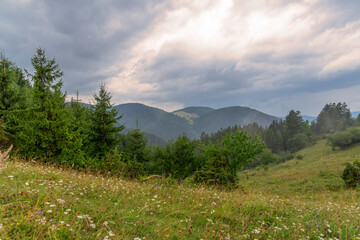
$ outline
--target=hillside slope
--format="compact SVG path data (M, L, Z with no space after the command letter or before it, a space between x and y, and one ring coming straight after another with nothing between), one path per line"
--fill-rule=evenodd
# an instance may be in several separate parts
M192 138L196 136L190 124L184 119L177 116L173 114L160 109L147 106L142 104L136 103L128 103L114 106L118 111L119 115L123 115L119 122L121 124L125 124L125 128L132 129L136 128L136 122L138 119L138 126L141 130L159 137L166 141L171 138L175 138L185 133L187 136Z
M304 149L297 153L303 156L302 160L295 159L278 165L244 171L240 173L240 180L250 187L263 191L279 194L289 194L289 192L297 193L308 193L312 194L317 192L321 192L331 190L339 190L344 184L340 176L340 175L348 162L352 162L356 160L360 160L360 145L356 145L345 150L341 150L333 151L331 147L327 145L326 140L322 140L313 146Z
M194 121L194 128L197 133L200 134L203 132L210 133L216 132L222 128L232 127L236 125L240 126L249 124L255 122L262 126L266 126L270 125L273 120L279 120L279 118L263 113L257 110L246 107L235 106L233 107L228 107L215 110L209 112L204 114Z
M140 181L131 181L109 176L95 175L38 163L34 161L13 160L5 165L0 161L0 239L7 239L185 239L343 239L357 239L360 235L360 196L358 191L341 188L342 182L338 177L345 163L359 158L360 145L343 151L332 152L323 140L316 145L302 151L304 159L300 161L293 160L276 166L270 166L267 171L262 169L247 171L240 174L240 188L229 191L225 191L215 187L193 186L188 183L179 184L160 178L147 178Z

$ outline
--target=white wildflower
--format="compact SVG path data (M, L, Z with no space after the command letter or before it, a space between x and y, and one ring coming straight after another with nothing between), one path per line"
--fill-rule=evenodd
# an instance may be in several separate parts
M60 204L64 204L65 202L65 200L61 199L57 199L57 202Z
M94 224L90 224L89 226L94 229L96 228L96 225Z

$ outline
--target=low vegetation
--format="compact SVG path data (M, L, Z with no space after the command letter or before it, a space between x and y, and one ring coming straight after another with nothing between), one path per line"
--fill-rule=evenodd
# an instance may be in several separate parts
M346 150L334 151L327 145L325 140L321 140L315 145L300 152L302 160L294 159L278 165L241 171L239 183L240 188L229 191L216 187L207 187L200 185L193 185L185 181L180 185L158 176L153 176L139 180L127 180L110 176L80 172L68 169L62 169L53 165L20 160L14 157L0 175L0 239L7 239L358 239L360 235L360 196L358 191L344 188L340 175L346 163L359 159L360 146L355 146Z

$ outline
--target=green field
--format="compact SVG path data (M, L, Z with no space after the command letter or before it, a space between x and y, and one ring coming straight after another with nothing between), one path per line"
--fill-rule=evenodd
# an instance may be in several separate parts
M312 147L298 153L305 157L301 160L292 160L279 165L244 171L240 173L239 189L230 191L200 186L192 186L188 183L178 184L154 177L141 181L131 181L68 170L15 159L0 171L0 239L179 239L360 239L360 194L358 190L345 189L340 175L346 164L360 158L360 145L345 150L334 151L322 140Z

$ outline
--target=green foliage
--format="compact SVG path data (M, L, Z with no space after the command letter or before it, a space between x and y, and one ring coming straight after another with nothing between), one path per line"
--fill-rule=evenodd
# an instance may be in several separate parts
M359 186L360 184L360 162L358 161L356 161L351 164L352 163L347 163L346 167L343 172L342 171L341 177L344 181L346 186L349 187L353 188Z
M249 137L246 133L238 131L238 132L227 135L223 138L222 142L217 145L210 143L208 146L204 147L204 153L206 161L202 168L195 173L195 181L200 182L204 182L208 184L226 185L235 183L237 179L237 171L246 164L248 164L257 154L261 153L264 147L264 144L260 142L257 136L253 137Z
M284 121L286 129L286 137L289 139L294 137L294 136L302 131L303 124L304 122L302 117L300 111L297 111L291 110L287 116L286 117L285 121Z
M352 127L354 128L349 128L345 131L335 133L329 136L328 137L328 142L332 147L334 149L337 147L343 149L347 147L360 142L360 128L356 127Z
M114 109L110 101L112 97L110 93L107 90L104 84L101 84L100 87L99 92L93 95L96 105L91 107L92 111L90 117L91 122L90 126L89 137L89 147L88 151L90 152L91 156L96 156L100 158L106 156L108 152L114 149L117 144L118 146L119 140L116 136L118 133L124 129L124 125L118 126L117 121L123 116L117 117L118 113L116 109Z
M288 148L291 152L295 152L300 150L304 148L311 143L311 140L303 133L298 133L293 136L293 137L288 139L287 142L287 150Z
M278 153L284 150L284 138L283 134L284 130L284 122L280 120L281 121L273 121L268 128L264 131L264 135L263 139L267 148L271 149L273 153Z
M138 162L143 163L149 160L148 158L148 154L146 146L147 146L147 140L145 137L145 133L138 128L130 130L126 135L125 138L125 151L131 159Z
M271 149L265 148L261 153L257 155L257 157L253 159L250 163L245 166L247 168L253 168L257 166L267 165L271 164L275 164L279 162L279 156L271 152L273 151L269 150Z
M318 134L324 134L343 130L347 127L349 127L352 123L350 109L349 110L346 103L340 103L340 102L336 104L334 103L326 104L318 116L316 122L313 126L313 131Z
M2 119L0 117L0 147L4 145L8 140L5 134L5 126Z
M164 148L156 147L153 152L153 158L152 163L150 166L150 171L155 174L158 174L168 176L170 175L174 178L179 179L183 179L193 174L201 165L200 158L197 157L195 153L196 147L196 142L189 139L184 135L178 137L176 141L170 140Z
M96 166L95 169L100 170L101 173L107 174L109 173L116 176L125 175L127 166L126 165L126 157L124 153L117 150L118 149L113 149L107 156L108 157L104 157L98 162L100 166Z
M35 70L34 74L28 74L32 79L34 87L33 96L34 106L23 110L19 110L7 111L5 117L11 139L20 149L20 153L23 153L27 157L62 163L66 165L76 165L76 167L84 167L84 158L81 150L82 144L82 140L79 134L73 131L72 126L73 119L69 109L65 108L65 94L61 93L62 84L61 77L62 73L58 65L56 64L55 59L48 59L45 55L45 51L39 48L31 61Z
M32 104L31 95L31 87L29 81L25 79L22 71L12 62L5 58L5 57L1 52L0 59L0 116L2 115L1 111L8 111L18 109L24 109L28 107Z

